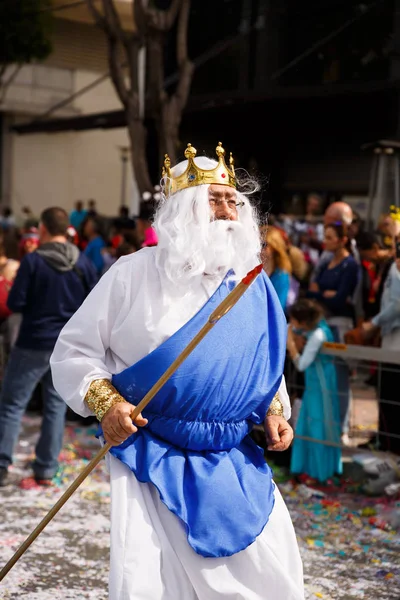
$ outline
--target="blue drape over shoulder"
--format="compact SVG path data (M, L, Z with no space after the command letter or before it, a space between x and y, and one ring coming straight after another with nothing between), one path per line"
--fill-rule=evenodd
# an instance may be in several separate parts
M111 453L127 465L141 482L150 482L156 486L165 505L182 520L186 527L189 544L201 555L213 557L232 555L250 545L263 529L273 508L273 483L261 449L248 437L253 425L262 423L269 405L281 382L286 346L286 322L277 297L265 273L259 276L229 313L222 318L158 393L142 413L150 422L118 447L113 447ZM198 332L216 307L229 293L231 285L228 276L210 299L191 320L159 347L134 365L113 377L113 384L125 399L136 405Z

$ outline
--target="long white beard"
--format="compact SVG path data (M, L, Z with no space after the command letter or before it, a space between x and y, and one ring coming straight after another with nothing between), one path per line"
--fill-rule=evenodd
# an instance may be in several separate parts
M223 277L231 268L235 273L235 279L242 279L247 272L257 264L257 256L248 256L248 246L249 244L248 233L240 222L236 221L220 220L210 221L208 236L203 252L205 264L204 274L208 276Z
M163 259L159 265L161 269L160 274L163 281L163 302L165 309L164 318L168 323L171 319L170 312L175 312L178 304L180 317L189 320L205 301L205 289L208 295L216 289L230 270L235 272L229 276L229 281L239 281L252 269L259 263L259 258L255 250L256 245L249 240L249 229L244 227L241 222L225 221L220 220L207 223L206 236L198 235L198 227L189 225L190 233L190 247L180 248L181 252L178 254L175 247L163 250ZM172 257L173 262L171 271L168 278L162 265L166 265Z
M187 225L191 235L186 231L186 237L190 239L190 243L184 247L180 245L179 249L175 246L163 249L163 258L159 264L164 282L163 288L167 299L186 298L196 296L204 283L205 278L215 280L217 286L229 271L233 270L234 274L230 276L230 280L240 281L246 274L258 264L259 258L255 250L257 246L249 239L249 235L256 235L239 222L219 220L209 222L205 234L199 235L196 225ZM169 270L169 277L165 276L165 269Z

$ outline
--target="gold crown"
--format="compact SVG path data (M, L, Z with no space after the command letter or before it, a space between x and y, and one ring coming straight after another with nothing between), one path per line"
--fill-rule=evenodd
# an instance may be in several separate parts
M400 222L400 208L393 205L390 208L390 215L393 220L396 221Z
M171 160L166 153L161 177L169 179L166 183L167 190L167 194L170 195L184 189L204 184L218 184L227 185L236 189L236 180L234 166L234 160L231 152L229 160L230 170L227 166L225 160L225 151L220 141L215 151L218 158L218 165L213 169L207 170L201 169L195 164L194 159L198 151L189 143L184 153L185 157L188 161L187 167L183 174L173 178L171 170Z

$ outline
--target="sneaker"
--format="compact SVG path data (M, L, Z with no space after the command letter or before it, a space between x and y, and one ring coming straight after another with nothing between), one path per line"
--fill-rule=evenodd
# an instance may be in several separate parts
M7 468L4 467L0 467L0 487L3 487L7 485L8 481L8 472Z
M26 490L36 490L40 489L44 487L52 487L53 485L51 479L40 479L34 476L35 477L28 477L21 480L19 484L19 488Z

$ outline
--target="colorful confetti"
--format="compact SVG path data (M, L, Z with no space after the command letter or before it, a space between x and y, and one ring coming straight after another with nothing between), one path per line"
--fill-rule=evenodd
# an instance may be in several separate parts
M325 488L316 490L306 481L296 484L290 481L284 471L274 468L275 476L292 516L298 537L304 564L306 600L348 600L352 599L377 600L398 600L400 596L400 534L394 530L400 516L400 503L394 498L374 498L362 496L357 485L338 486L338 481L333 481ZM0 589L0 600L107 600L107 588L109 551L109 487L107 471L104 460L77 491L4 580ZM1 562L7 561L98 449L98 441L94 438L95 426L87 428L68 424L60 467L51 488L22 490L18 485L21 480L31 475L29 467L35 442L38 436L38 417L28 416L24 420L21 440L18 446L15 463L11 471L12 484L0 490L0 550Z

